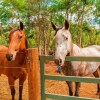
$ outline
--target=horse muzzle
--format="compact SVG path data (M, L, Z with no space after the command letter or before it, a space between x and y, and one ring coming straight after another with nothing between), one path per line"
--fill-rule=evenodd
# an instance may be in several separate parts
M6 54L6 57L8 61L11 61L13 58L13 54Z
M59 65L57 66L61 65L62 61L61 59L55 59L54 61L56 65Z

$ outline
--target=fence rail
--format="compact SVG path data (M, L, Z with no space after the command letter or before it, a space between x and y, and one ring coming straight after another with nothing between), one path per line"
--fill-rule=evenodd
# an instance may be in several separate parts
M46 98L50 98L60 100L62 100L63 97L63 100L67 100L65 99L72 100L94 100L94 98L85 98L81 97L69 96L61 95L46 93L45 90L45 80L52 80L67 81L78 82L93 83L100 83L100 79L98 78L92 78L86 77L82 77L76 76L78 77L74 76L60 76L54 75L56 76L52 75L49 75L45 74L45 69L44 64L46 60L48 60L52 61L53 59L53 57L51 56L40 56L40 64L41 78L41 100L46 100ZM77 57L75 56L73 57L69 56L71 57L66 57L66 61L85 61L96 62L100 62L100 57Z
M27 99L27 100L33 100L34 99L34 100L40 100L40 88L39 89L40 81L39 80L40 80L40 76L39 75L40 75L40 71L39 71L39 57L38 57L38 48L29 48L27 49L27 55L25 56L25 53L21 52L19 53L20 57L19 58L21 57L27 57L25 58L25 62L23 61L20 62L20 60L19 61L14 60L14 61L7 61L7 59L5 59L6 55L7 52L3 51L3 52L0 52L0 55L3 55L3 59L0 59L0 76L1 74L8 75L10 74L10 78L12 78L13 76L11 77L11 75L14 75L14 76L17 75L15 78L19 76L20 76L19 78L23 76L20 76L20 75L23 75L24 76L28 72L28 90L26 90L28 92L28 96L25 91L25 97L24 97L25 100ZM5 99L1 97L1 93L0 93L0 100L2 99L3 100ZM15 84L14 85L11 84L9 86L15 86ZM24 69L27 69L27 71L24 70ZM8 74L9 71L11 72ZM19 86L22 86L22 85L19 85ZM9 96L7 100L9 99ZM15 99L18 100L17 98ZM1 58L2 56L0 56ZM12 71L13 73L11 73ZM10 83L12 83L12 81ZM6 86L4 86L6 88ZM13 70L10 70L13 69ZM26 72L26 73L23 72ZM15 75L14 75L15 72ZM25 68L23 69L23 68ZM21 73L23 73L21 74ZM6 96L4 95L4 96ZM6 62L5 61L6 61ZM21 63L22 62L22 63ZM19 70L18 70L19 69ZM3 78L2 78L3 79ZM3 80L2 80L3 81ZM1 83L2 83L2 82ZM4 84L5 85L5 84ZM26 86L27 87L27 86ZM5 90L6 90L6 89ZM17 97L17 96L16 96ZM26 97L27 96L27 97ZM10 100L11 100L11 99Z

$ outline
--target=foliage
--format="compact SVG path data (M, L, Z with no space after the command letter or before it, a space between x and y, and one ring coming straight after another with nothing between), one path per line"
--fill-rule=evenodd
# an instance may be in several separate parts
M54 50L54 42L53 40L55 32L52 28L51 25L51 21L53 21L57 26L58 27L62 27L65 19L68 19L70 24L70 29L72 36L74 44L75 43L82 46L83 47L93 44L97 44L100 45L100 0L1 0L0 3L0 44L3 44L8 45L8 42L7 35L9 32L8 24L13 24L16 28L20 20L21 21L24 23L25 27L25 32L27 36L29 45L31 47L38 47L39 49L40 54L49 54L47 53L51 50ZM99 29L97 29L93 26L90 25L93 25L88 23L91 22L92 16L98 25Z

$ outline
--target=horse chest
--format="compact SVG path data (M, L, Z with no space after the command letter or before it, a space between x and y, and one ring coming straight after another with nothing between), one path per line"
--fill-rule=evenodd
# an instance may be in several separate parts
M22 68L15 68L17 69L13 68L15 69L9 68L8 69L4 69L6 70L4 71L7 76L10 77L10 76L14 78L15 80L19 78L23 73L24 71L23 72Z
M64 66L62 66L62 71L65 75L72 76L83 76L85 73L86 67L86 63L84 62L67 62L69 61L65 62Z
M72 63L68 61L66 61L64 65L61 67L62 71L64 74L64 75L71 76L76 76L77 75L77 71L76 73L73 69Z

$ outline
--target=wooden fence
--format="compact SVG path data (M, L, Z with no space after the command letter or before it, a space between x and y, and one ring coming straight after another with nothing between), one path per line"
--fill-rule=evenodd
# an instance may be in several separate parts
M40 76L39 72L40 74L39 64L38 49L36 48L31 48L29 49L28 50L28 62L27 60L28 68L28 89L29 93L28 91L29 95L29 100L40 100Z
M36 48L29 48L28 51L27 59L26 64L27 64L26 68L25 66L21 67L28 70L28 97L24 100L28 99L29 100L40 100L40 73L39 62L38 49ZM3 74L5 74L5 71L3 70L10 68L10 69L14 69L15 70L19 68L19 69L22 68L17 65L19 65L17 61L11 61L6 63L8 64L9 62L9 65L7 66L2 64L2 59L0 62L0 75ZM7 52L3 51L5 52L0 52L0 55L3 55L5 61L5 56ZM24 54L25 53L19 53L20 56L25 57ZM2 100L5 98L1 97L0 96L0 100L2 99ZM12 86L12 85L13 84L9 85ZM12 71L14 70L9 70ZM11 97L11 94L10 95ZM27 94L26 95L27 97Z
M59 76L49 75L45 74L45 69L44 64L46 60L53 60L53 57L51 56L40 56L40 68L39 66L39 62L38 49L36 48L29 48L28 51L27 70L28 68L28 86L29 100L46 100L46 98L49 98L58 100L62 100L63 97L63 100L68 100L66 99L71 100L94 100L94 98L86 98L80 97L70 96L60 95L47 93L45 90L45 80L53 80L66 81L79 82L94 83L100 83L100 79L96 78L90 78L82 77L66 76ZM67 57L67 59L66 57L67 61L93 61L100 62L100 57ZM41 79L41 84L40 81L40 77ZM41 91L40 90L40 85L41 87ZM41 93L41 94L40 96L40 91Z

